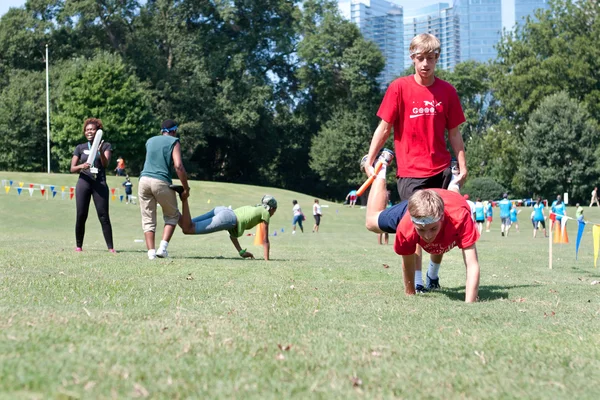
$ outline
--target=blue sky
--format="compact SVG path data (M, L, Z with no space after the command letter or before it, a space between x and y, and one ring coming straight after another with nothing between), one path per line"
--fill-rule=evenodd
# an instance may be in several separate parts
M5 14L9 9L11 7L19 7L24 5L25 4L25 0L4 0L0 1L0 16Z

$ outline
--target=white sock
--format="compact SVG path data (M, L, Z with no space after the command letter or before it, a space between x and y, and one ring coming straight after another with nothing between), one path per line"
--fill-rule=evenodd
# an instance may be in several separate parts
M415 273L415 288L416 286L417 285L423 285L422 275L422 271L420 270L416 270Z
M382 178L382 179L386 180L386 170L387 168L386 164L383 164L378 174L377 175L378 178Z
M441 264L434 263L434 262L430 260L428 270L428 276L432 279L438 279L439 270L441 265Z
M167 249L169 242L162 240L161 240L160 244L159 249L163 251L167 250Z

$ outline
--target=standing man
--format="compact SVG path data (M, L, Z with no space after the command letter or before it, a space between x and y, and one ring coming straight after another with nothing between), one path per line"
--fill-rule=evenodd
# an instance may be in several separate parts
M313 234L314 232L318 233L322 214L321 207L318 199L314 199L313 210L313 216L315 220L315 224L313 228Z
M177 136L177 123L170 119L163 121L161 131L162 135L150 138L146 143L146 157L144 167L141 173L138 188L138 195L140 203L142 222L149 259L164 258L168 256L167 248L181 215L179 211L175 191L171 189L172 183L172 169L174 169L182 185L180 196L182 200L189 197L189 188L186 171L182 161L180 142ZM155 235L157 220L157 202L161 207L163 212L164 226L162 238L158 251L155 250Z
M594 187L593 191L591 193L591 201L589 206L590 208L592 207L595 202L597 206L600 207L600 203L598 199L597 191L597 187Z
M501 226L501 236L508 236L508 232L511 224L510 217L511 202L508 199L508 194L504 193L503 198L499 203L500 212Z
M397 184L400 201L407 200L417 190L429 188L448 188L452 177L450 165L452 156L446 147L445 131L448 131L448 139L458 162L459 172L454 181L459 187L466 181L467 169L463 140L458 127L466 120L455 88L447 82L435 77L435 67L439 59L441 46L439 40L431 34L421 34L412 39L409 50L410 56L415 68L415 74L397 79L390 84L377 114L382 119L373 136L365 164L365 171L369 177L375 174L373 166L378 155L388 138L393 126L395 153L397 160ZM426 291L423 284L421 269L421 248L417 245L415 269L415 287L418 292ZM434 263L432 258L430 262L430 270L439 267L439 263Z

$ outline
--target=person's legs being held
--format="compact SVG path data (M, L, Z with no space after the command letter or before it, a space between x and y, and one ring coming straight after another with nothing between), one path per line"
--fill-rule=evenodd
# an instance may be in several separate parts
M385 164L381 169L378 175L372 184L370 190L367 203L366 216L366 228L370 231L376 233L385 233L379 226L379 217L382 211L386 209L387 196L386 179L385 180L386 169Z
M209 212L204 214L203 216L197 217L192 220L194 231L192 234L209 234L215 232L232 229L237 226L237 218L233 210L223 206L218 206Z

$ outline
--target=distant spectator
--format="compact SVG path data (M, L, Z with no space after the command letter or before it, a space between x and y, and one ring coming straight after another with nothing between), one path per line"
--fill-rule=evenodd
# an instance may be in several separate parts
M115 169L115 176L126 176L125 169L125 164L124 160L120 155L117 160L117 166Z
M297 223L300 228L302 233L303 233L303 226L302 222L306 219L296 199L292 201L293 205L293 229L292 234L296 234L296 225Z
M350 206L350 207L354 207L355 203L356 205L357 195L357 191L355 190L351 190L346 197L346 200Z
M132 194L132 189L133 185L130 180L129 176L126 176L126 180L122 184L125 190L126 198L126 204L130 203L135 204Z
M318 233L320 224L321 216L322 216L321 207L318 199L314 199L313 210L313 216L315 220L315 224L313 228L313 233Z
M600 207L600 203L598 199L597 191L597 187L594 187L593 191L591 193L591 201L589 207L590 207L590 209L595 202L597 206Z

